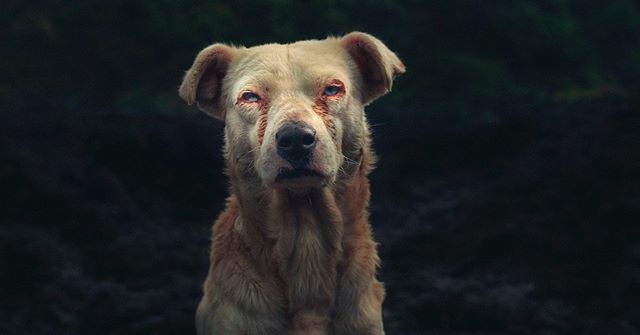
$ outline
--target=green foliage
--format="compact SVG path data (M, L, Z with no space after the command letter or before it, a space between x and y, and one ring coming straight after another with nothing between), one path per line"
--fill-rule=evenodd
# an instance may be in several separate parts
M54 102L67 101L167 112L180 107L175 92L183 72L188 68L197 51L214 41L251 45L269 42L283 42L341 34L354 30L367 31L383 39L406 63L409 72L398 81L396 93L380 101L381 106L401 103L410 110L449 113L469 113L477 104L490 104L512 98L539 101L568 96L577 90L624 95L637 89L640 76L640 13L637 3L631 0L610 1L598 0L491 1L483 2L462 0L398 1L313 0L304 2L240 0L233 4L222 1L131 0L64 2L50 0L34 2L11 2L3 5L0 22L0 74L4 79L0 85L0 104L17 108L35 100Z

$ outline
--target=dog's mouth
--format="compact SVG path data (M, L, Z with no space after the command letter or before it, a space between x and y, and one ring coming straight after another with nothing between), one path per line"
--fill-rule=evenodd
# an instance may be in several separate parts
M298 168L294 169L280 168L276 177L275 183L284 186L295 186L299 187L306 186L312 186L322 184L326 178L323 174L315 170L307 168Z
M278 172L276 179L276 182L279 182L287 180L298 179L307 177L308 178L324 178L324 176L318 172L314 170L306 168L302 168L292 169L281 168Z

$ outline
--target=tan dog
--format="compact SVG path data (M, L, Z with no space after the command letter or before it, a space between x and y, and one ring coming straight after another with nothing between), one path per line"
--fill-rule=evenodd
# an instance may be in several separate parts
M368 221L369 184L367 176L372 164L369 129L364 114L364 106L391 90L393 78L405 71L404 65L381 41L367 34L355 32L340 38L304 41L285 45L271 44L248 48L214 44L199 52L180 88L180 96L190 104L196 103L201 110L225 121L225 154L231 186L227 207L214 225L210 270L204 285L204 295L196 315L197 334L384 334L381 311L385 289L374 277L379 260Z

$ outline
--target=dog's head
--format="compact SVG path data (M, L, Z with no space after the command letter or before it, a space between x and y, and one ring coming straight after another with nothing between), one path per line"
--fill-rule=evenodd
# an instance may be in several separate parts
M301 189L332 184L341 174L348 174L359 161L368 139L368 130L363 107L391 90L394 77L404 72L404 65L381 41L365 33L353 32L341 38L305 41L285 45L271 44L248 48L214 44L201 51L186 74L179 91L181 97L190 104L196 103L201 110L226 122L225 137L227 160L233 173L242 177L258 179L267 187Z

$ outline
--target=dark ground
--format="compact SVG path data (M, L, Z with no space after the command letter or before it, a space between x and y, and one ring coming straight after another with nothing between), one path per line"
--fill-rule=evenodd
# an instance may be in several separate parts
M491 118L453 122L424 119L409 123L390 116L394 111L377 111L371 116L380 163L372 176L372 220L383 264L379 275L386 284L385 321L388 334L639 334L640 326L640 114L632 104L611 101L540 107L505 106ZM114 111L60 110L48 105L3 115L0 125L0 183L2 187L2 218L0 226L0 334L193 334L193 316L207 269L210 225L222 207L227 185L222 173L220 124L203 114L143 115Z

